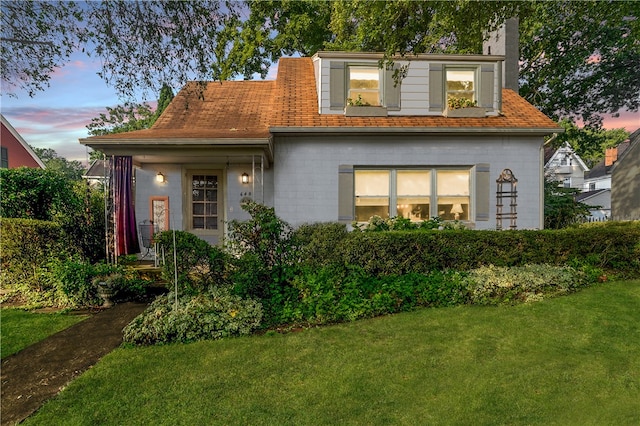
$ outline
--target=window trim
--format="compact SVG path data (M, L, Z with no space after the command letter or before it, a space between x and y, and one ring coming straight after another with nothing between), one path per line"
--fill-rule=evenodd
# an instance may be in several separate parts
M444 98L443 106L445 111L448 107L448 103L449 95L447 73L450 71L472 71L474 77L473 100L477 106L482 106L481 97L482 92L481 89L481 77L480 73L481 69L481 65L445 65L443 68L443 100Z
M353 188L351 194L353 211L352 216L354 221L357 221L356 217L356 194L355 182L358 171L389 171L389 217L395 217L398 215L397 206L398 195L397 180L397 171L428 171L430 175L430 187L428 196L429 202L429 211L428 218L438 216L438 199L442 197L452 197L451 194L439 195L437 189L437 177L438 171L463 171L468 173L469 186L467 219L460 220L463 222L468 223L474 222L474 218L476 213L476 166L472 165L458 165L454 166L353 166Z

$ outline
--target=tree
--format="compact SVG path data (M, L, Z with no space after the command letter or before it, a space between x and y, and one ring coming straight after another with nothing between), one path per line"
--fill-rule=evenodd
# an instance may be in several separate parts
M30 147L43 162L48 170L58 172L65 178L75 181L81 181L85 168L81 162L76 160L72 160L70 161L63 157L60 157L52 148L42 148Z
M563 127L565 131L559 134L554 141L553 146L557 148L563 145L566 140L575 151L583 160L588 167L591 168L604 158L606 149L617 146L629 137L629 133L624 129L613 129L609 130L594 128L580 128L575 124L566 120L562 120L559 124Z
M557 181L549 180L545 180L544 187L544 225L545 229L560 229L579 222L590 215L590 210L592 207L586 204L576 201L575 197L581 190L574 188L566 188L559 186Z
M480 53L482 37L507 17L520 17L521 73L521 95L552 118L600 126L602 114L617 114L622 108L638 112L640 85L640 1L577 1L565 0L521 2L503 1L488 2L464 0L371 2L362 0L325 2L267 1L232 2L202 1L178 2L117 0L77 4L64 2L2 2L2 13L2 73L6 80L3 92L16 87L26 88L32 94L42 89L54 67L64 64L73 49L81 49L102 59L103 67L100 75L122 95L159 90L158 81L180 88L187 80L220 80L240 76L250 78L255 74L265 77L272 62L282 56L296 53L310 55L321 49L383 51L387 56L439 52ZM48 44L59 40L61 47L53 48Z

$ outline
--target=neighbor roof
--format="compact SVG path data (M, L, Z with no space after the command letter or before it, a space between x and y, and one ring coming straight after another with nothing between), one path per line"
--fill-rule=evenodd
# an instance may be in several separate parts
M339 131L352 132L379 131L436 132L497 132L512 131L543 134L563 131L558 125L514 92L507 89L503 90L503 114L495 117L471 118L461 119L433 116L347 117L341 114L319 114L314 70L311 58L281 58L279 62L277 81L236 81L189 83L176 96L151 129L97 136L81 140L84 144L102 140L193 139L263 139L280 132Z

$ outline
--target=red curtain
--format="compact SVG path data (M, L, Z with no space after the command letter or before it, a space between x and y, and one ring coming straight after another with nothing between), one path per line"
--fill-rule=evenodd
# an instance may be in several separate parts
M115 256L139 253L140 249L137 233L132 184L132 175L133 169L131 156L113 156L113 168L112 197L114 204L114 212L115 238L116 242L115 247Z

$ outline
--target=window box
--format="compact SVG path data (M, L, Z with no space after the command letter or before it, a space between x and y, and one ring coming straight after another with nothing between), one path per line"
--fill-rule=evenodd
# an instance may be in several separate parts
M480 107L463 107L465 108L449 109L445 110L444 115L450 118L471 118L486 117L486 108Z
M345 116L350 117L385 117L388 115L386 107L380 106L367 106L351 105L347 105L344 112Z

